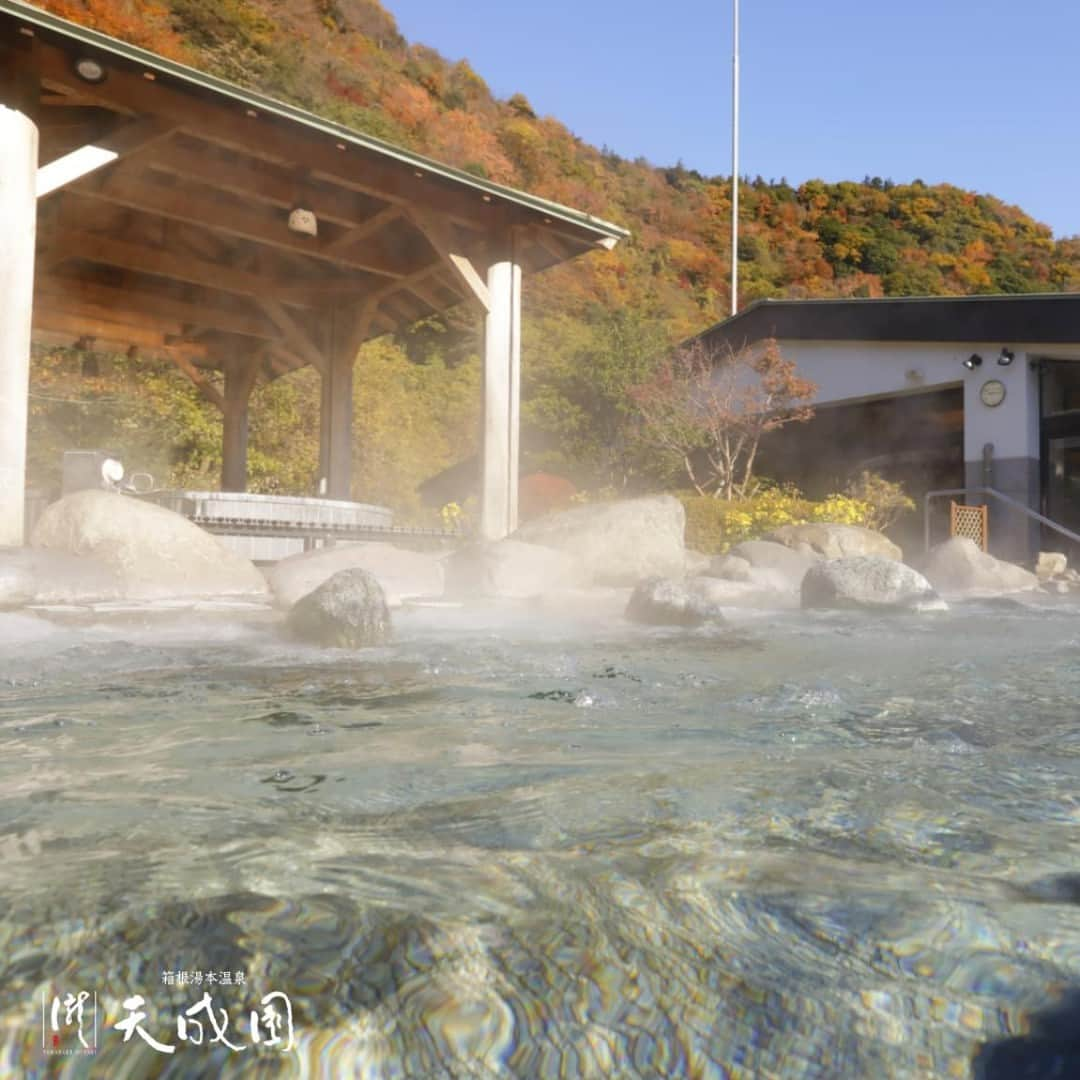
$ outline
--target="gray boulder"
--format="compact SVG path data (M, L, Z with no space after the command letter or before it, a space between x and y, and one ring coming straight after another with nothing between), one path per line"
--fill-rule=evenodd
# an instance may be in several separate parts
M288 613L286 625L293 637L304 642L325 647L358 648L379 645L388 641L391 635L391 622L384 592L374 575L361 568L350 568L338 572L296 603Z
M903 559L901 549L881 533L857 526L829 523L811 523L806 524L782 526L767 535L764 539L797 550L804 544L824 559L836 559L854 556L878 556L899 562Z
M496 542L470 545L453 553L445 562L446 596L455 599L529 599L560 591L579 589L588 583L588 576L581 565L574 557L557 549L510 538Z
M686 571L685 532L685 510L675 497L665 495L584 506L530 521L517 530L512 539L557 549L572 557L581 565L592 583L603 585L633 585L649 577L682 577Z
M441 556L434 553L413 551L396 547L389 543L347 544L300 554L281 560L265 571L266 576L277 603L281 608L290 608L300 599L341 570L355 568L365 569L375 577L383 588L388 606L392 608L400 606L404 600L420 597L437 597L442 595L444 587L444 570Z
M711 556L692 549L686 549L684 564L686 576L689 577L708 574L713 560Z
M633 590L625 611L625 617L632 621L651 625L697 627L707 622L723 623L725 619L719 605L710 601L687 582L655 577L641 581Z
M935 588L945 595L996 595L1033 589L1040 583L1037 576L1019 566L998 559L984 552L969 538L955 537L933 547L922 563L923 573Z
M1069 567L1067 557L1064 553L1052 552L1040 552L1036 562L1035 572L1040 581L1046 581L1052 578L1064 575Z
M29 548L0 548L0 608L14 608L30 605L68 605L112 601L121 598L121 587L118 574L109 564L65 553Z
M777 571L750 566L742 577L734 579L703 576L687 580L686 586L690 594L711 605L768 609L780 609L797 607L799 603L799 587Z
M796 549L774 541L753 540L742 542L731 549L730 555L745 560L753 568L775 572L790 583L791 587L798 588L805 573L822 558L807 545Z
M877 556L855 556L821 562L808 570L801 584L801 602L803 608L847 608L900 611L939 611L948 609L928 580L912 568L888 558Z
M91 490L76 492L49 506L38 520L31 536L31 547L88 558L108 566L115 575L121 599L144 600L195 597L237 596L263 599L267 594L267 583L254 564L232 552L215 537L174 512L136 498L103 491Z
M721 579L731 581L749 581L752 569L751 563L746 559L729 552L725 554L712 557L706 575Z

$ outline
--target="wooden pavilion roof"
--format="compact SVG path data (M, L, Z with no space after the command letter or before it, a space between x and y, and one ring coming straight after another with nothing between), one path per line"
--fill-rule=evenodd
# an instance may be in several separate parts
M40 133L34 332L38 340L64 344L92 340L99 346L170 358L220 404L220 394L204 373L242 361L251 378L269 379L308 364L325 370L327 325L345 323L349 346L465 302L486 306L485 267L513 246L514 258L528 274L594 249L613 247L626 231L599 219L445 166L11 0L0 0L0 100L33 116ZM290 212L298 208L310 211L318 223L315 237L290 229ZM96 62L103 79L88 82L85 61Z

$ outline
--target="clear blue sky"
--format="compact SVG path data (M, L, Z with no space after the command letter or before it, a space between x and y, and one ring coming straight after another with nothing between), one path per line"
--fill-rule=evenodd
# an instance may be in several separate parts
M812 177L861 180L865 175L953 183L1015 203L1062 235L1080 234L1080 6L1077 0L742 0L742 173L798 182ZM554 115L582 138L631 158L642 156L657 164L683 163L708 175L730 173L731 0L467 0L383 0L409 39L434 47L450 59L467 58L501 98L522 91L539 113Z

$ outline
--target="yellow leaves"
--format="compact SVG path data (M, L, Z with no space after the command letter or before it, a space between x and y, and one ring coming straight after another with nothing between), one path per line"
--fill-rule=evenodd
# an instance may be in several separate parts
M819 502L805 499L796 488L769 485L763 487L751 498L727 501L722 499L683 493L678 494L687 512L686 542L688 547L710 554L726 551L743 540L758 539L782 526L818 522L873 527L875 508L868 500L836 493Z

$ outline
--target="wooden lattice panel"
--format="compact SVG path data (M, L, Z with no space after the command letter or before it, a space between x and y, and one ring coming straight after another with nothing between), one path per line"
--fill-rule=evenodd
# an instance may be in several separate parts
M985 504L980 506L969 506L951 502L950 536L955 537L965 537L972 540L985 552L988 548L988 508Z

